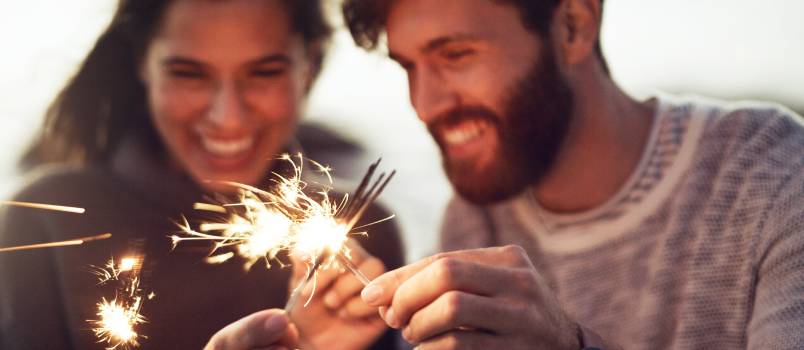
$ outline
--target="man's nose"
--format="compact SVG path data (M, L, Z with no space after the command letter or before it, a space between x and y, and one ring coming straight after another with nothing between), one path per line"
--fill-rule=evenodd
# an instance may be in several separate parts
M245 104L237 85L230 82L225 82L220 84L216 90L212 103L208 111L207 120L218 129L227 130L235 130L241 127L246 117Z
M414 73L416 75L410 78L409 85L411 102L419 117L425 124L429 124L434 121L437 117L454 108L460 102L460 97L458 93L451 85L448 80L444 78L442 74L435 70L431 69L422 69Z

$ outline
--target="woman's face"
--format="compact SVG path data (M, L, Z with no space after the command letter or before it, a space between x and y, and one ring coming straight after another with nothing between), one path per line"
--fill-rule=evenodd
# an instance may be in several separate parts
M253 185L259 182L293 133L311 76L311 70L301 36L292 32L287 12L279 0L174 0L167 9L160 28L149 45L141 69L141 76L147 90L152 120L170 154L173 165L185 170L204 188L221 192L229 192L233 189L219 181L231 181Z

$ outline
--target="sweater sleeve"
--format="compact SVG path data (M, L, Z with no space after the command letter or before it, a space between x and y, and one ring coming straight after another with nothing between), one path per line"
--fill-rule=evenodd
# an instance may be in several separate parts
M748 326L747 337L748 349L804 349L804 281L804 173L800 165L781 187L769 211L760 234L760 252L753 312Z
M35 250L0 253L0 348L7 350L26 349L70 349L69 333L63 310L56 272L52 262L52 249ZM10 207L5 209L0 220L0 246L4 247L45 242L50 241L40 210Z

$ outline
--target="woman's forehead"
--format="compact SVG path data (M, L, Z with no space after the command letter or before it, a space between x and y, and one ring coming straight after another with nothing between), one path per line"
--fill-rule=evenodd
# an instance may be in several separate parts
M246 58L263 56L289 50L298 36L291 32L290 20L284 7L279 0L176 0L166 11L162 25L154 39L153 46L158 46L160 51L167 51L172 55L208 57L213 60L217 57L230 59L234 56Z

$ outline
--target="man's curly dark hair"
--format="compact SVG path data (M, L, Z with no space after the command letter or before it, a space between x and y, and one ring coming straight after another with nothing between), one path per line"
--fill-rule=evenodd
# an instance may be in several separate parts
M386 22L390 8L394 0L345 0L343 4L343 12L345 20L356 44L368 50L375 49L379 44L381 35L385 29ZM494 2L510 4L519 9L524 26L537 34L543 36L547 35L555 9L560 4L561 0L489 0ZM599 39L596 48L596 52L600 59L604 69L608 74L608 68L602 53Z

